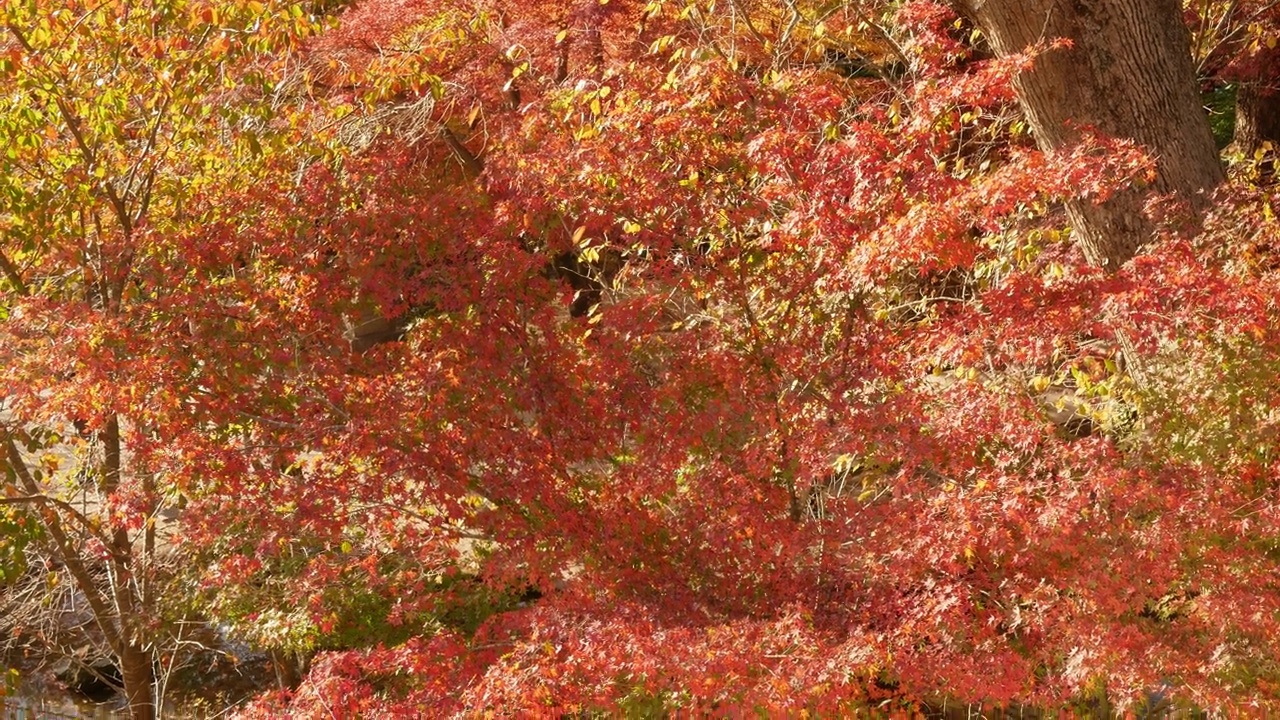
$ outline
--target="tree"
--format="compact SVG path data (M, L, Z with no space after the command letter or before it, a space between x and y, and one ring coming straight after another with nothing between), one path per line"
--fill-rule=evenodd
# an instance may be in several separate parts
M1226 178L1200 101L1190 50L1190 36L1182 20L1180 4L1174 0L1156 2L1104 0L1065 7L1056 2L962 2L1001 55L1023 53L1046 41L1068 40L1071 46L1038 54L1032 69L1015 80L1021 102L1040 146L1048 151L1074 145L1082 131L1091 130L1136 141L1156 158L1155 191L1173 194L1200 210L1208 205L1208 192ZM1069 203L1072 226L1091 261L1110 268L1125 263L1151 236L1152 228L1143 218L1143 193L1132 190L1101 204Z
M160 510L177 498L178 486L160 465L176 424L195 420L187 411L199 396L201 362L182 350L206 316L235 312L215 300L197 309L184 306L183 284L203 269L195 256L218 250L181 245L186 232L215 219L199 207L200 194L213 185L224 191L240 187L270 145L271 106L260 83L273 53L292 44L309 26L309 20L283 6L126 1L98 3L7 2L0 14L5 36L0 64L0 120L6 144L0 188L0 315L3 319L0 436L5 466L3 504L41 532L31 535L56 579L68 575L79 599L91 611L98 638L115 661L132 718L154 718L157 707L154 668L168 648L163 639Z
M1167 680L1177 698L1205 707L1275 703L1274 659L1280 652L1274 433L1276 345L1275 274L1264 261L1239 262L1242 239L1277 232L1264 198L1237 185L1197 228L1154 215L1137 235L1081 252L1072 214L1149 181L1183 192L1138 136L1107 125L1038 147L1014 90L1066 49L978 55L956 14L940 3L437 2L370 0L350 6L321 35L293 44L297 26L254 5L207 6L217 18L238 7L241 28L295 28L278 42L197 66L245 82L218 94L228 116L200 116L195 89L183 117L199 119L156 173L171 182L128 255L119 313L9 291L3 345L20 429L116 415L128 450L114 504L143 531L162 491L181 497L182 601L268 650L307 656L297 688L261 696L245 713L264 717L587 712L841 712L938 700L1057 707L1105 696L1127 706ZM63 222L43 255L21 255L12 287L77 288L87 274L36 269L79 248L75 222ZM1144 390L1118 365L1119 324L1154 362ZM1069 422L1054 424L1041 399L1052 390L1077 399ZM195 6L173 33L205 37L205 6Z
M1235 140L1240 150L1249 156L1261 149L1264 143L1272 143L1273 147L1280 139L1280 122L1275 119L1280 116L1280 102L1274 89L1265 85L1247 83L1240 86L1237 104L1237 127Z
M1280 37L1280 10L1273 3L1224 3L1210 2L1196 7L1192 26L1196 31L1193 54L1201 74L1233 88L1235 97L1235 129L1233 143L1239 155L1265 169L1275 158L1268 159L1264 143L1280 144L1280 95L1277 90L1280 68L1277 64L1277 41Z
M1131 141L1137 118L1036 150L1011 102L1026 57L970 58L954 32L956 17L937 3L907 3L892 18L866 6L634 4L604 5L357 5L312 56L317 67L341 69L323 83L362 143L330 187L363 189L333 227L376 228L375 209L404 208L379 231L410 257L401 272L451 281L409 284L426 294L382 303L426 307L397 343L380 344L362 363L358 380L333 380L343 423L318 405L302 436L325 451L292 486L312 506L397 527L407 509L423 539L404 544L445 578L468 566L490 588L535 586L542 596L532 606L500 608L471 629L441 618L404 645L324 652L287 707L300 714L506 709L571 712L616 707L847 711L851 704L943 694L974 701L1060 703L1102 691L1127 701L1170 676L1202 704L1271 698L1263 681L1233 695L1221 679L1264 676L1275 599L1256 585L1273 561L1252 553L1260 531L1223 520L1245 501L1273 508L1245 478L1274 460L1233 450L1202 463L1126 429L1136 395L1115 362L1116 331L1099 317L1141 318L1146 337L1202 337L1228 346L1269 323L1256 283L1237 278L1163 223L1138 220L1143 233L1100 239L1090 258L1122 260L1150 241L1150 257L1109 275L1083 263L1053 208L1115 196L1155 171L1162 190L1209 187L1155 164ZM1106 433L1065 439L1044 417L1030 391L1063 382L1086 396L1084 414ZM567 252L588 268L611 254L624 260L582 317L573 317L575 291L545 269ZM270 541L294 517L268 511L274 487L249 489L253 532ZM351 562L335 548L352 530L335 524L329 549L310 557L300 588ZM864 54L901 70L850 78L828 52ZM1239 653L1219 666L1205 660L1231 636ZM226 588L264 581L252 573L227 578ZM266 717L283 710L267 697L255 708ZM1197 166L1212 178L1217 156ZM253 566L250 552L226 564ZM425 681L395 685L402 672Z

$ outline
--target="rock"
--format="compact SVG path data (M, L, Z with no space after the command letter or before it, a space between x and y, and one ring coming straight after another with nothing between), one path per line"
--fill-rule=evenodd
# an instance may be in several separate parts
M81 659L73 657L65 657L53 665L53 675L70 690L80 694L96 702L104 702L121 691L122 679L120 671L113 661L107 658Z

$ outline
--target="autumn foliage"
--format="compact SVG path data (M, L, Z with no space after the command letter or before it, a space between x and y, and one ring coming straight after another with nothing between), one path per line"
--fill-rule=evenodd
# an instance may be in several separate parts
M113 0L103 4L12 2L2 13L12 33L0 48L8 158L0 192L0 387L5 435L39 453L74 442L91 474L114 427L123 448L96 531L75 552L116 560L138 546L162 508L182 505L171 549L185 559L158 593L137 596L149 633L183 608L260 647L309 660L297 687L264 694L243 710L248 717L383 717L483 712L844 712L952 701L1057 708L1105 697L1124 708L1160 686L1191 707L1271 708L1280 694L1280 516L1276 373L1280 370L1276 195L1252 176L1221 187L1205 217L1177 198L1152 197L1146 208L1158 232L1138 257L1111 273L1086 263L1061 207L1151 183L1155 161L1133 143L1088 131L1067 151L1037 150L1018 106L1013 79L1063 41L999 59L945 3L893 3L375 0L302 4ZM15 501L0 507L0 533L38 545L50 537L14 531L57 509ZM31 495L11 458L6 498Z

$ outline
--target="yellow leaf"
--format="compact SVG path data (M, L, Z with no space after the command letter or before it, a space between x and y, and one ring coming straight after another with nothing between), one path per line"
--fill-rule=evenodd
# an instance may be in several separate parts
M567 38L568 34L568 30L566 29L560 31L555 38L555 44L559 45Z
M575 244L579 244L584 236L587 229L585 225L576 228L572 236L572 242Z
M591 101L591 111L593 115L599 115L601 112L601 105L599 100L600 99L596 98Z
M624 222L623 228L624 232L628 234L634 234L640 232L641 226L637 223L630 221Z

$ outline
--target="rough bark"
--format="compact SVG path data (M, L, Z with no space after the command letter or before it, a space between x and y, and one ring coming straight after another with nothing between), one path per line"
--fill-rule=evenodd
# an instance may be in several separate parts
M1251 83L1244 83L1238 88L1236 104L1236 125L1234 133L1234 141L1242 151L1251 154L1265 142L1280 144L1280 89L1266 87Z
M1248 159L1252 160L1257 152L1263 149L1265 143L1271 143L1271 151L1264 157L1258 158L1258 182L1269 183L1275 176L1276 157L1280 155L1280 89L1256 83L1243 83L1238 87L1236 103L1236 123L1233 140L1236 147Z
M1040 146L1049 151L1072 146L1081 127L1092 127L1110 136L1131 139L1145 147L1157 161L1156 191L1175 194L1199 211L1207 204L1207 192L1226 178L1198 92L1189 47L1189 34L1182 21L1179 0L959 0L960 8L978 24L1001 56L1018 53L1041 41L1067 37L1073 46L1040 55L1033 69L1020 75L1015 82L1019 99ZM1142 212L1147 189L1137 188L1118 194L1105 203L1071 202L1067 209L1074 232L1090 262L1113 270L1131 258L1150 236L1152 228Z

